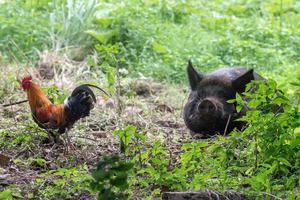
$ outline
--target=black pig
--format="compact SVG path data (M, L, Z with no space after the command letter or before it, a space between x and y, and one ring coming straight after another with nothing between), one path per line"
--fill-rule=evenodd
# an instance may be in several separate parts
M227 100L235 98L236 93L240 94L245 91L245 86L252 80L265 80L260 75L253 71L253 69L248 70L244 68L225 68L219 69L209 74L205 75L198 73L192 65L192 61L189 61L187 70L191 91L187 102L184 108L184 118L186 126L190 129L192 135L198 134L203 138L209 137L217 132L224 134L228 133L235 128L241 129L243 125L242 123L234 120L245 114L247 108L243 108L241 112L237 113L236 109L234 104L227 103Z

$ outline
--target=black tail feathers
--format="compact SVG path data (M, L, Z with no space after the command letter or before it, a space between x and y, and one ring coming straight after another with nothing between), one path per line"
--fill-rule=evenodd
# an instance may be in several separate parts
M91 84L83 84L80 86L86 86L95 88L99 90L109 97L111 97L111 95L109 94L103 89L95 85Z
M79 86L74 89L71 95L66 101L64 107L65 107L66 119L67 122L66 127L72 126L75 122L81 118L88 116L89 116L90 112L90 110L94 108L94 104L96 103L96 98L94 93L91 89L90 87L94 87L98 89L104 93L109 96L107 92L104 91L104 90L97 86L89 84L84 84Z

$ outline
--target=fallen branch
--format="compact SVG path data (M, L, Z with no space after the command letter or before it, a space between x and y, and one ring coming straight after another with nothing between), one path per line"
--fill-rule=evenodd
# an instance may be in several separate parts
M7 104L3 104L2 107L6 107L19 104L27 102L29 100L23 100L21 101L15 102Z
M232 191L228 191L223 194L219 192L211 190L205 189L207 190L204 190L196 192L191 191L183 192L166 192L162 194L162 199L165 200L211 200L243 200L252 199L244 194L238 192Z

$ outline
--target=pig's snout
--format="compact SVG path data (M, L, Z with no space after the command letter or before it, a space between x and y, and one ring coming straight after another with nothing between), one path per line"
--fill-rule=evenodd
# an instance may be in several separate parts
M199 113L212 113L216 111L217 110L217 106L210 100L209 99L205 99L201 101L198 105L197 109Z

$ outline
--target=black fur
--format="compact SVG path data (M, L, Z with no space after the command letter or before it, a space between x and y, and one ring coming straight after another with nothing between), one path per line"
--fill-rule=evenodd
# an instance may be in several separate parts
M208 137L215 134L217 132L224 134L228 133L235 128L241 129L244 124L236 120L245 114L249 107L245 106L238 114L236 110L236 105L226 102L230 99L234 99L237 92L240 94L245 90L245 85L253 80L261 80L265 79L251 69L249 70L242 68L223 68L206 75L199 73L193 66L191 61L189 61L187 69L188 76L191 89L188 101L184 108L184 120L186 125L191 131L192 135L198 134L198 133L203 135L203 137Z

